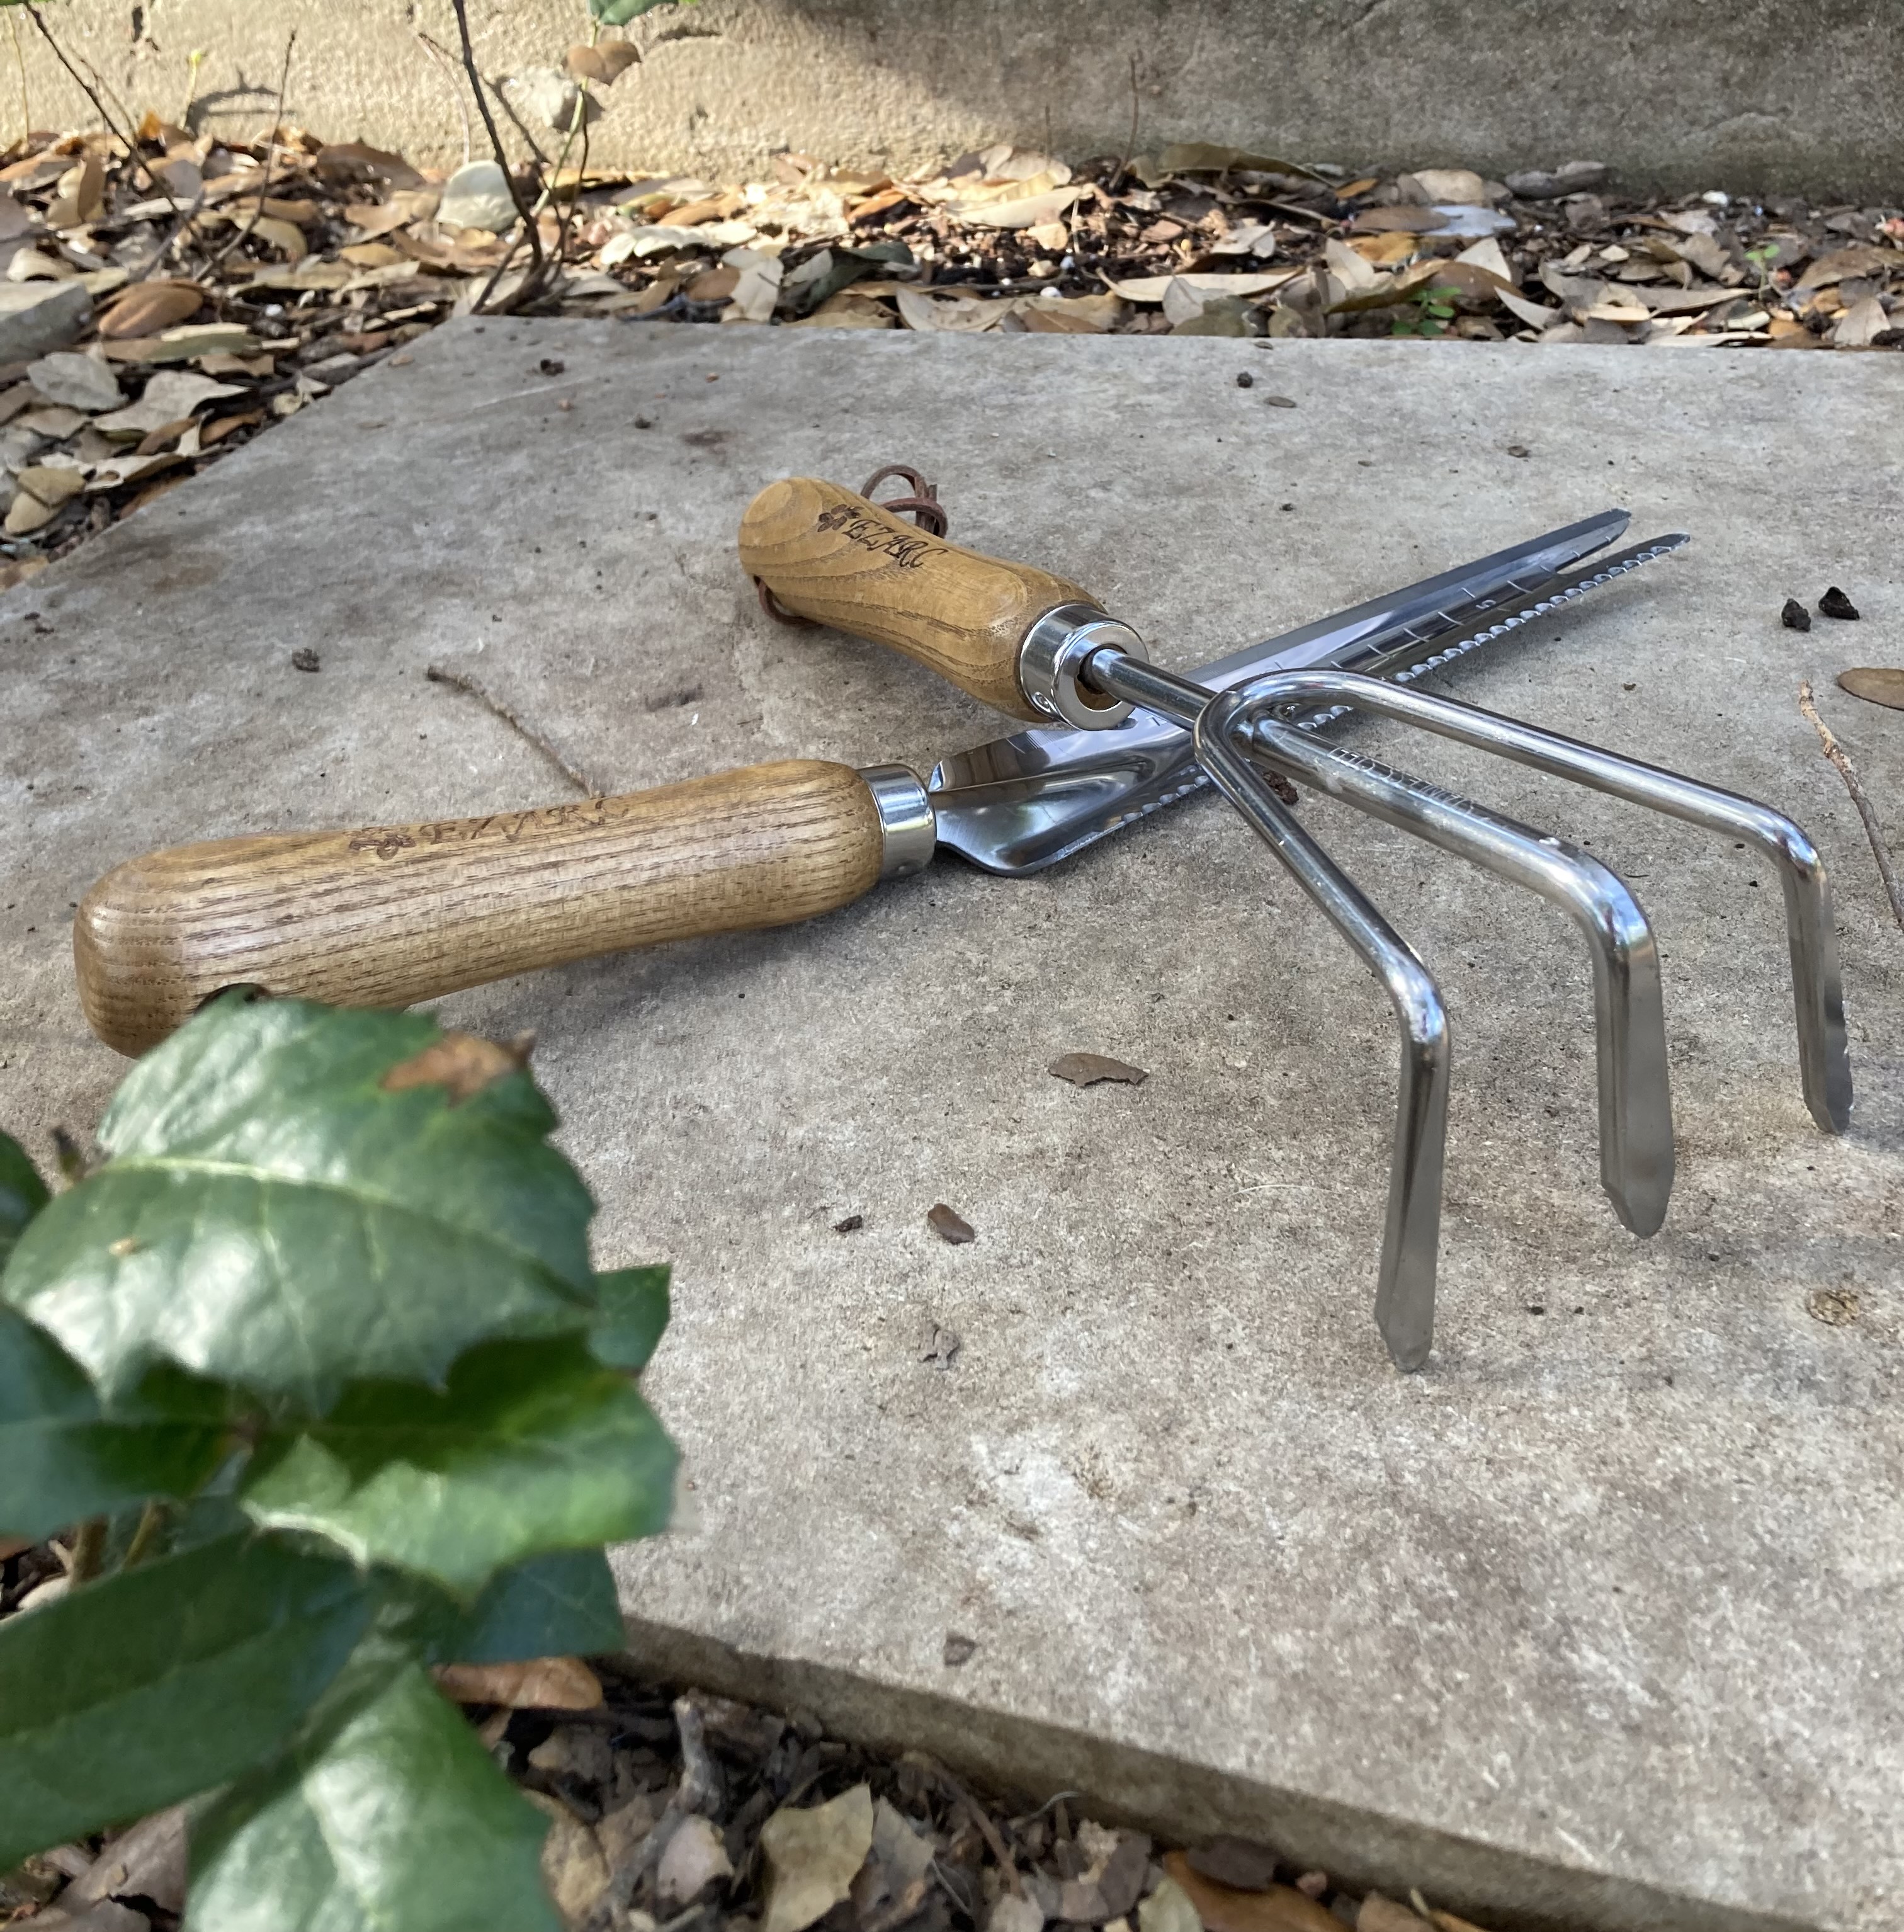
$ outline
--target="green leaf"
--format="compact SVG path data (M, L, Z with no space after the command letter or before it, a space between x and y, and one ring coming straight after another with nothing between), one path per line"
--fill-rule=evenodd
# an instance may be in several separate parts
M460 1595L474 1597L496 1570L542 1552L649 1535L667 1523L676 1452L628 1378L596 1361L580 1337L540 1342L484 1344L455 1364L443 1394L404 1384L365 1383L349 1387L328 1416L299 1435L266 1442L243 1491L246 1508L263 1525L305 1529L334 1539L362 1563L380 1562L425 1575Z
M50 1197L47 1188L25 1153L12 1138L0 1132L0 1269L4 1269L20 1234L33 1216L46 1204Z
M541 1884L538 1856L548 1822L511 1788L460 1715L437 1694L420 1667L409 1663L391 1676L375 1697L343 1712L340 1722L316 1727L276 1766L241 1780L194 1822L188 1924L193 1932L560 1932L560 1922Z
M590 16L606 26L622 26L658 6L672 3L672 0L589 0ZM685 0L685 4L693 4L693 0Z
M631 1372L638 1372L649 1361L670 1318L670 1268L665 1264L628 1268L596 1276L599 1315L590 1332L590 1346L598 1361Z
M612 1573L601 1549L559 1551L519 1564L496 1575L472 1605L466 1605L421 1580L402 1573L385 1573L388 1600L381 1622L425 1663L489 1664L619 1650L625 1640Z
M3 1283L6 1298L55 1335L112 1400L136 1384L155 1358L253 1392L281 1413L321 1414L346 1381L388 1376L439 1384L451 1361L472 1343L500 1335L547 1334L585 1325L595 1294L586 1237L592 1204L574 1171L546 1142L555 1116L532 1082L489 1043L442 1033L429 1018L226 994L141 1060L120 1089L99 1131L110 1160L37 1216L16 1250ZM502 1066L500 1078L454 1081L481 1071L485 1053Z
M0 1871L26 1853L165 1806L223 1782L274 1750L338 1671L370 1620L372 1595L347 1564L296 1551L280 1540L254 1537L220 1541L91 1585L0 1624Z
M38 1539L72 1523L157 1497L186 1500L212 1477L232 1445L234 1406L227 1392L163 1365L151 1371L134 1396L108 1414L84 1371L43 1330L11 1309L0 1304L0 1530Z

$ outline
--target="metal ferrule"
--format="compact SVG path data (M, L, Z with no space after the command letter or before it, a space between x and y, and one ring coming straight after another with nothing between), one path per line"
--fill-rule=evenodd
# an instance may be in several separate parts
M905 877L923 869L931 861L937 845L937 818L925 786L910 768L898 764L886 764L860 769L857 773L871 794L878 813L883 842L881 879Z
M1019 649L1018 680L1027 700L1041 713L1081 730L1105 730L1123 724L1132 712L1129 702L1111 701L1080 680L1086 662L1094 651L1113 648L1131 659L1147 660L1147 648L1135 632L1093 605L1075 604L1059 606L1041 616L1027 632Z

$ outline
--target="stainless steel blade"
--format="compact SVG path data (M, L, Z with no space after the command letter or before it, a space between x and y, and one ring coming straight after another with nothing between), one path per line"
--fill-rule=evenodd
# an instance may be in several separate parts
M1116 730L1090 733L1043 728L1015 734L942 763L931 778L940 844L988 871L1014 876L1037 871L1200 789L1207 782L1194 761L1188 733L1141 712ZM1683 535L1658 538L1578 571L1563 567L1603 548L1625 530L1628 514L1613 510L1226 657L1195 674L1196 681L1214 689L1234 687L1271 670L1329 666L1410 681L1686 542ZM1301 722L1312 728L1341 715L1339 711Z

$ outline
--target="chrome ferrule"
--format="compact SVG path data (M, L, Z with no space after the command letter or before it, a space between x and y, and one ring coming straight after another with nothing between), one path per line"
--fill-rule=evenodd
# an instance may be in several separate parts
M883 843L880 877L883 880L907 876L922 870L931 861L937 845L937 818L925 785L910 768L898 764L884 764L859 769L857 773L871 794L878 814Z
M1135 632L1093 605L1074 604L1057 607L1042 616L1027 632L1020 646L1017 669L1018 684L1027 702L1043 715L1081 730L1104 730L1121 724L1132 715L1129 701L1108 701L1105 695L1081 680L1085 663L1094 652L1111 648L1138 662L1147 660L1147 648Z

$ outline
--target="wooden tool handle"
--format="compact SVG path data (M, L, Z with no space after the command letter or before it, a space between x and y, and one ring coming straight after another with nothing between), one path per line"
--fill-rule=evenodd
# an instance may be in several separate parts
M265 836L173 847L127 862L98 880L78 908L73 941L81 1004L91 1028L111 1047L133 1054L155 1044L220 988L241 983L353 1006L399 1006L518 973L664 940L790 923L850 904L880 878L883 842L878 812L865 783L848 766L810 760L765 764L634 794L471 819L359 830Z
M1019 644L1038 617L1061 604L1096 602L1079 586L1041 571L992 559L936 538L838 485L803 477L771 484L748 507L740 528L742 566L791 612L898 649L991 706L1021 719L1040 719L1020 688L1016 671Z

